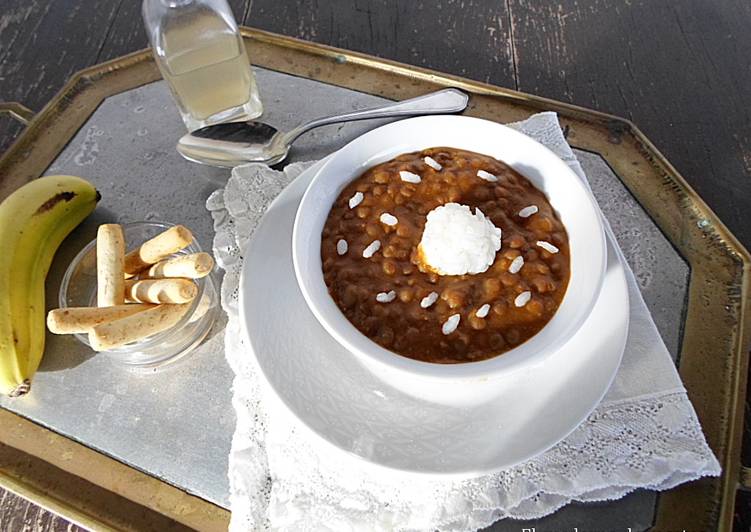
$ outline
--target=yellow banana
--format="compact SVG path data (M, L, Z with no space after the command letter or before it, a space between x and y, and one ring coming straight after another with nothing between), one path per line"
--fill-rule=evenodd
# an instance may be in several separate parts
M54 255L62 241L75 227L93 211L100 196L94 187L84 179L72 176L47 176L32 181L17 190L0 203L0 393L16 396L26 394L44 353L45 331L45 280Z

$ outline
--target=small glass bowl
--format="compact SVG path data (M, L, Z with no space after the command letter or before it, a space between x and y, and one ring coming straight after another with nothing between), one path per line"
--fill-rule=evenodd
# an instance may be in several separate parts
M211 328L217 316L218 298L212 273L200 279L196 280L198 291L190 309L175 326L141 340L106 352L113 360L130 366L149 367L160 366L184 356L200 344ZM96 306L97 292L96 257L96 239L85 246L76 256L67 268L59 290L59 308ZM174 225L156 222L134 222L122 225L127 250L133 249ZM198 243L194 239L189 246L176 254L196 253L202 251ZM79 341L90 347L87 334L74 334Z

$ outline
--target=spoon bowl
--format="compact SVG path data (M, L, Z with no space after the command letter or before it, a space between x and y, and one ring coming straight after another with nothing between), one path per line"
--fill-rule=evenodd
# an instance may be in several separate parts
M178 141L177 150L184 158L197 163L223 167L232 167L251 162L261 162L272 165L283 160L286 156L290 147L282 138L283 134L274 127L262 122L249 121L245 122L231 122L204 127L185 135Z

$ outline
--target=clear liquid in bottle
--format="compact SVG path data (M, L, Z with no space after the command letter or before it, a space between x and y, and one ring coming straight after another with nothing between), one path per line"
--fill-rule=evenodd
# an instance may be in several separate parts
M262 114L262 106L244 45L225 0L195 1L144 0L144 19L148 30L152 19L158 21L150 30L155 59L164 78L168 83L185 124L190 130L225 121L252 119Z

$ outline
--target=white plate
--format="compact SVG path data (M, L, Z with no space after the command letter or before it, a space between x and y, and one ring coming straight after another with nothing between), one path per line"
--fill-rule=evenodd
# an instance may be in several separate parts
M567 436L598 405L616 374L625 345L629 316L628 295L625 274L609 239L605 282L592 314L567 344L539 366L519 377L505 380L502 391L492 400L469 407L451 407L418 400L399 391L374 376L324 330L308 308L295 279L291 254L292 227L298 204L318 165L304 172L280 194L263 217L246 252L240 287L240 317L244 333L267 381L284 405L305 425L332 445L384 467L443 476L470 476L504 469L541 453Z

